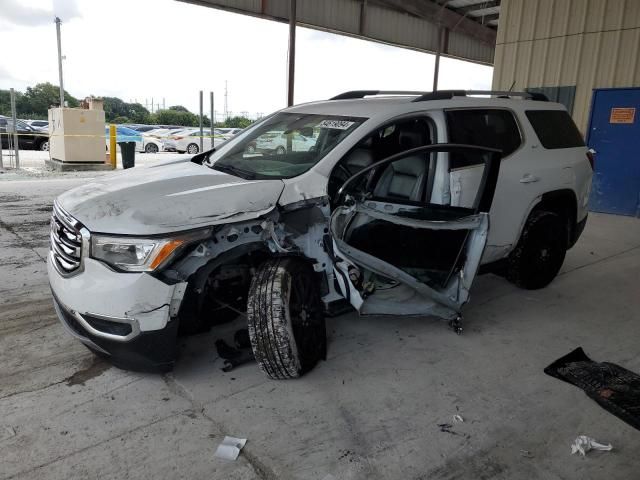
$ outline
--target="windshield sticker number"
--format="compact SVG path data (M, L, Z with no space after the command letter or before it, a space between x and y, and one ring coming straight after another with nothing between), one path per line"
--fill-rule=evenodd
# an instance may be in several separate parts
M322 128L345 130L349 129L355 122L350 121L338 120L324 120L318 124L317 127Z

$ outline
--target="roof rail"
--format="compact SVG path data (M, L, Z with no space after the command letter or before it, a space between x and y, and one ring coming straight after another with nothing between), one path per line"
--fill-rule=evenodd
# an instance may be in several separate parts
M426 101L451 99L460 96L462 97L480 95L487 95L500 97L504 98L519 97L537 101L549 101L545 94L534 92L519 92L503 91L481 90L470 90L466 91L462 90L440 90L433 92L429 92L413 100L413 102L419 102Z
M387 95L396 95L419 96L425 95L428 92L420 91L414 91L392 90L357 90L345 92L331 98L329 99L331 100L358 99L366 97L364 96Z

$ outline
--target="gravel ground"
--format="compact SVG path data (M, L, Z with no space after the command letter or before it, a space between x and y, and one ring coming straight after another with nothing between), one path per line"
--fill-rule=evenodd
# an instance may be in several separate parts
M64 331L53 312L46 274L48 221L53 198L63 191L89 181L96 173L46 174L35 164L32 171L10 171L0 177L0 479L139 479L322 479L329 473L340 479L501 479L638 478L640 434L589 399L581 390L545 375L542 368L579 345L594 359L614 362L639 373L640 298L636 281L640 267L640 221L630 218L592 214L582 239L569 253L561 274L547 289L525 292L492 275L478 277L465 315L466 331L457 337L435 318L360 317L350 314L328 320L328 359L299 381L270 381L252 363L225 374L213 343L218 338L228 338L236 324L182 340L176 370L166 375L139 374L120 370L96 358ZM581 433L614 445L613 452L592 452L584 459L570 453L570 443ZM225 462L212 456L225 434L249 439L237 462ZM453 423L454 414L462 415L464 423Z

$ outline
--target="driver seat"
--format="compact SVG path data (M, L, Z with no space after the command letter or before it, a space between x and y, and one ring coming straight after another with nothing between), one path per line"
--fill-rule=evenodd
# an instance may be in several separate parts
M405 158L388 165L378 181L373 193L375 197L416 201L422 200L424 189L428 179L427 153L422 153ZM398 140L400 147L400 151L404 151L429 144L428 136L422 124L417 123L399 132Z

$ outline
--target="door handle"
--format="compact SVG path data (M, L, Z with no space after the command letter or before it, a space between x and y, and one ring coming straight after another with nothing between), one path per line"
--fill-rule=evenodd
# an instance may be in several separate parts
M519 180L521 184L522 183L526 184L527 183L532 183L536 182L540 180L540 177L535 176L530 174L526 174Z

